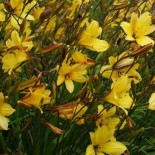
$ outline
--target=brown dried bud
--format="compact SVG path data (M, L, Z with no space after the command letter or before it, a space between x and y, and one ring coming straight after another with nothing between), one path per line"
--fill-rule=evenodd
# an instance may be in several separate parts
M47 9L41 13L39 19L43 21L43 20L48 18L51 13L51 8L49 8Z
M47 53L52 51L56 49L62 45L62 43L55 43L57 44L53 44L43 48L43 53Z
M13 12L13 8L12 8L9 0L4 0L4 3L3 1L5 9L9 12Z
M57 127L48 122L43 122L42 124L49 127L53 132L59 135L63 134L64 132L64 131Z

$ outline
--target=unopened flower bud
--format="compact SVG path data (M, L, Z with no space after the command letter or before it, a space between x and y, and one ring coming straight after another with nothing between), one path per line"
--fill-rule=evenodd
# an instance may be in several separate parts
M43 21L43 20L48 18L51 13L51 8L49 8L47 9L40 14L40 18L39 19Z

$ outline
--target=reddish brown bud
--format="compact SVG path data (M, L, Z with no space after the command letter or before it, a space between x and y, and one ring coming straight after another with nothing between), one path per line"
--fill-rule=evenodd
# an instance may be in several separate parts
M13 8L12 8L9 0L4 0L4 3L3 1L5 9L9 12L13 12Z
M59 135L63 134L64 132L64 131L57 127L48 122L43 122L42 124L49 127L53 132Z
M40 14L40 18L39 19L43 21L43 20L48 18L51 13L51 8L49 8L47 9Z

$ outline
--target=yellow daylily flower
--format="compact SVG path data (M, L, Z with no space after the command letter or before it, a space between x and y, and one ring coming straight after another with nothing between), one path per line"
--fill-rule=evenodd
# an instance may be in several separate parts
M87 55L77 51L73 53L72 56L72 57L74 61L82 64L87 67L89 67L95 64L95 60L88 58Z
M74 86L73 81L80 82L78 83L83 83L87 81L88 79L85 77L83 76L86 74L85 70L83 66L78 64L75 64L71 66L69 64L63 63L59 71L59 73L57 81L57 85L61 85L64 81L66 86L66 87L69 92L72 93L74 89Z
M31 88L33 87L29 88L29 90L30 92L18 101L18 103L24 106L29 108L34 107L39 109L42 114L43 112L41 108L42 105L49 104L51 99L49 96L51 92L50 90L44 88L47 86L43 85L39 85L41 86L37 86L35 89L35 87Z
M86 29L82 34L79 41L78 40L78 44L87 48L94 51L101 52L106 51L109 47L109 45L107 41L98 39L97 38L100 34L101 36L102 30L101 26L100 28L98 23L97 21L93 21L89 24L91 25L88 25Z
M116 106L115 106L111 108L107 111L108 110L104 109L103 105L99 105L98 107L98 111L99 119L97 119L96 124L96 126L102 126L104 125L108 127L109 131L113 136L116 128L116 127L120 121L120 120L119 118L114 116L116 112ZM113 138L115 137L111 137Z
M16 111L15 110L15 109L12 108L11 105L10 105L7 103L5 103L4 98L4 96L2 92L0 92L0 130L8 130L8 125L9 119L5 116L9 116Z
M108 155L117 154L115 155L120 155L127 149L125 145L122 143L115 140L112 141L111 138L112 135L110 133L107 127L103 125L102 127L98 127L95 132L90 132L90 136L92 144L89 145L86 150L86 154L84 155L104 155L105 152Z
M1 22L5 21L5 17L6 17L5 13L3 12L4 8L4 5L2 4L0 4L0 22Z
M127 75L123 75L123 76L119 78L116 82L113 83L111 92L106 96L105 96L104 100L109 102L123 109L124 108L128 109L131 108L132 102L133 104L133 99L130 97L129 90L131 86L130 85Z
M119 79L122 75L126 74L127 75L130 82L133 80L135 84L139 83L142 79L140 75L136 70L139 68L139 64L138 63L134 64L134 58L129 58L129 57L124 59L123 56L125 56L126 52L124 52L120 55L115 57L111 56L109 58L109 63L111 64L103 66L102 67L100 71L101 75L106 78L110 78L114 81L113 82L117 81L117 79Z
M11 35L11 39L9 39L6 41L6 45L8 49L9 48L15 47L21 49L19 48L23 48L29 50L33 47L33 43L34 42L30 41L25 40L28 38L23 39L21 38L16 30L15 30L13 31L12 31Z
M132 13L130 23L124 22L122 22L120 26L121 26L127 35L126 38L126 40L132 41L136 41L139 45L143 46L149 44L154 44L154 41L147 36L145 36L155 31L155 25L150 25L152 24L151 21L151 14L148 12L144 12L146 13L141 14L139 18L138 15L136 13Z
M155 93L152 93L150 99L149 100L149 104L148 109L153 110L155 110Z
M20 27L19 23L20 24L21 24L24 18L25 19L30 20L34 20L34 17L31 15L27 13L36 5L36 1L34 0L33 0L25 6L24 1L25 0L10 0L10 4L11 6L14 11L12 16L11 17L11 22L10 20L11 25L17 29L21 28Z
M28 56L24 51L20 50L14 50L13 53L6 54L2 59L2 63L3 63L2 69L4 69L4 72L8 72L9 76L11 74L14 69L18 68L19 65L23 62L29 59Z

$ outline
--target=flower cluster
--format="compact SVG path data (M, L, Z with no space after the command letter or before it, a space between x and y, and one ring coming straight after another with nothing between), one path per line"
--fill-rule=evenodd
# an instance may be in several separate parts
M155 110L154 61L155 63L154 46L155 19L153 13L155 4L153 0L143 1L137 1L113 0L109 1L101 0L69 0L65 1L57 0L5 0L0 2L0 72L1 76L0 93L0 134L0 145L2 142L2 152L0 149L0 154L38 154L72 154L99 155L103 154L114 155L129 154L130 150L133 154L140 154L145 152L144 147L137 149L138 144L133 135L137 135L143 139L141 131L146 127L146 130L155 129L151 123L155 118L151 119L151 122L147 124L140 122ZM8 137L13 137L19 141L18 145L13 143ZM146 139L153 144L151 137L147 136ZM147 151L151 151L150 147Z

